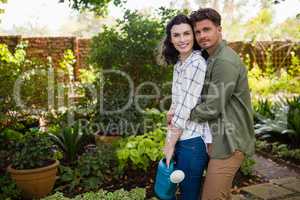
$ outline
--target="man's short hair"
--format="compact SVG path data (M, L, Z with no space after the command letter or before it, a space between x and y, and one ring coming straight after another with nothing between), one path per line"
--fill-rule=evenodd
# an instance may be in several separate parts
M220 26L221 24L221 15L215 10L211 8L201 8L196 11L193 11L190 15L190 19L194 25L197 22L207 19L213 22L216 26Z

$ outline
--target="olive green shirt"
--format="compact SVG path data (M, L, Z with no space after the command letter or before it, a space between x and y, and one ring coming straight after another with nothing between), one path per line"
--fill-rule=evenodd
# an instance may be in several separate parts
M202 93L203 101L194 108L191 113L190 119L199 123L208 121L213 136L213 140L211 158L218 159L228 158L235 150L239 150L243 152L247 155L252 155L254 152L254 146L255 142L253 122L253 114L247 76L247 70L237 53L228 46L225 40L223 40L209 57L207 61L208 65L205 80L205 84Z

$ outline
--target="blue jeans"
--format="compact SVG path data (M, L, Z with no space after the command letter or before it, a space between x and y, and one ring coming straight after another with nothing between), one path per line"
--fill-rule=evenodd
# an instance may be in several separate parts
M195 138L189 139L177 142L175 149L174 157L175 163L175 169L181 170L185 173L185 177L183 181L179 184L180 192L180 200L199 200L200 196L200 189L202 182L202 177L204 169L207 167L208 159L208 155L206 150L206 146L201 137L197 137ZM173 199L176 200L175 196Z

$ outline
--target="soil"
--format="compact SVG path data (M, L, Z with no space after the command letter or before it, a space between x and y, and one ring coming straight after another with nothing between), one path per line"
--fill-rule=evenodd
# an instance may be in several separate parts
M260 175L254 173L253 175L246 176L242 174L240 170L236 173L236 175L233 181L232 188L231 190L232 194L239 194L240 192L240 188L244 187L268 182L268 180Z
M111 181L107 181L100 187L102 188L109 191L114 191L118 189L124 188L126 190L130 190L136 187L145 188L146 188L146 199L150 198L154 196L154 189L153 191L156 173L157 165L156 163L152 163L148 171L139 170L135 169L132 168L125 171L124 175L117 180L113 179L109 180Z

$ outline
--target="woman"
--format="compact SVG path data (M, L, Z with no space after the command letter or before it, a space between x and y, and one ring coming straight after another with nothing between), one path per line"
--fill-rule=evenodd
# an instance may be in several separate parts
M166 28L167 37L164 41L162 55L165 61L169 64L175 64L174 67L172 89L172 104L168 113L168 133L166 143L164 148L164 152L168 166L174 151L175 168L184 171L185 175L185 179L180 184L180 200L198 200L200 195L200 189L203 171L206 166L208 161L208 157L206 149L206 144L211 143L212 138L207 123L198 124L189 120L190 113L200 99L200 97L204 81L206 69L206 64L205 60L202 56L200 49L195 41L192 25L188 17L181 14L173 18L168 24Z

